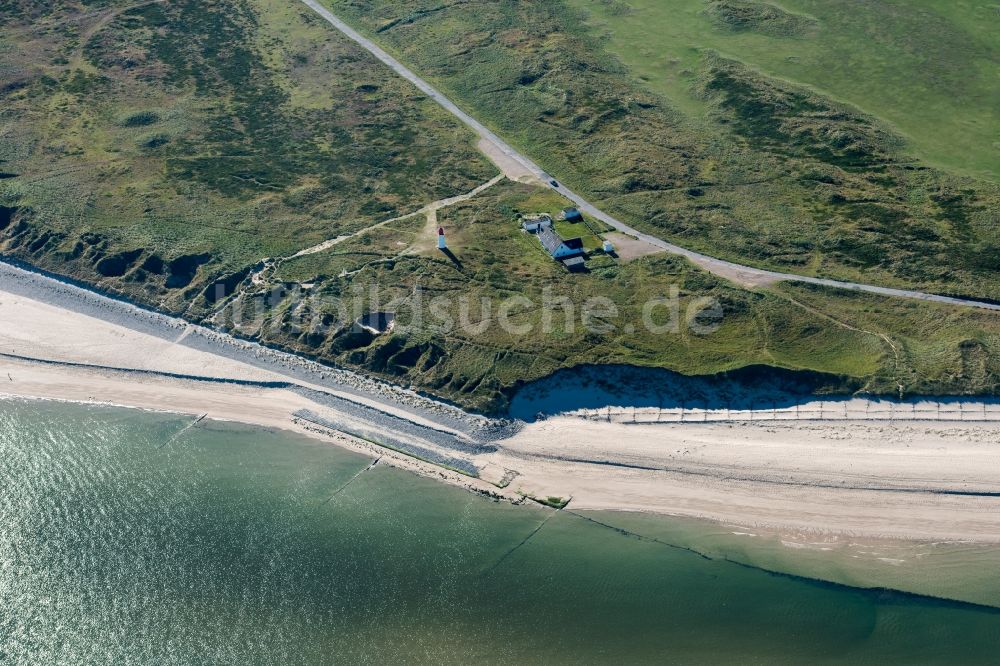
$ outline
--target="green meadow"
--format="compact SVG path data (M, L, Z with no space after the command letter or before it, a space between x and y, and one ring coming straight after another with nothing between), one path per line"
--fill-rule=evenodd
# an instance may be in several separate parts
M784 0L773 5L786 17L736 15L735 9L757 3L687 0L568 0L569 4L584 13L585 20L636 78L692 116L704 116L708 107L691 89L703 55L711 50L746 63L768 75L813 88L885 120L907 140L909 151L927 162L953 171L1000 179L1000 73L1000 8L993 3L938 0L879 0L865 3L848 0ZM721 12L720 5L736 6Z

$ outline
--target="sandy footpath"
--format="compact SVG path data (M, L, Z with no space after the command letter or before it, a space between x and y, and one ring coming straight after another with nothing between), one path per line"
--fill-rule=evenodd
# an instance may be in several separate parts
M280 387L289 376L179 343L186 334L185 327L155 335L3 290L0 283L0 355L0 394L120 405L163 410L298 431L451 483L519 502L522 492L539 497L571 497L570 509L632 510L711 519L741 525L872 537L1000 542L1000 423L913 422L798 422L626 424L562 416L527 425L512 437L496 442L496 450L469 456L483 470L481 479L472 479L340 433L316 428L294 416L303 409L342 420L352 418L310 398L310 394ZM261 385L209 382L133 372L129 369L257 382Z

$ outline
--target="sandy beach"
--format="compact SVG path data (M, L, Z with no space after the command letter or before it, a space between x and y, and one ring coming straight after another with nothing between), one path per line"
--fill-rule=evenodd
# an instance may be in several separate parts
M722 423L632 423L596 420L582 416L556 416L518 427L495 427L484 420L400 389L252 349L205 343L206 335L180 322L132 314L124 321L118 304L78 304L74 299L98 298L34 278L14 280L8 266L0 289L0 395L109 404L169 411L299 432L377 457L388 463L509 501L524 502L523 496L571 498L569 509L638 511L699 518L797 533L826 533L875 538L1000 542L1000 423L989 420L833 421L730 420ZM427 462L436 455L469 462L480 474L476 479ZM384 447L363 434L374 431L389 433Z
M580 422L576 419L558 418L528 428L504 446L502 464L524 470L523 484L545 488L555 495L573 498L570 506L575 510L596 509L653 512L731 522L752 527L817 533L832 532L860 537L1000 542L1000 431L995 425L897 424L840 423L834 424L733 424L634 426Z

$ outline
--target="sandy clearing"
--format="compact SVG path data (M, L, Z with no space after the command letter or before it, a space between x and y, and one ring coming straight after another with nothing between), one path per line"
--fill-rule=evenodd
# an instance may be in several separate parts
M369 233L377 229L405 220L423 215L436 224L437 216L437 211L471 200L480 194L503 181L507 176L503 173L478 186L468 192L432 202L417 210L379 222L350 234L338 236L315 245L301 250L292 255L275 259L265 259L261 261L264 267L255 274L252 281L259 281L261 272L266 269L274 269L283 262L292 260L326 251L344 242Z
M483 192L495 186L509 177L503 173L484 183L468 193L434 202L417 212L425 215L425 224L412 243L404 250L402 254L436 254L438 250L437 243L439 223L438 211L473 199Z
M629 261L653 254L663 253L667 252L660 248L620 232L613 232L604 234L604 238L612 242L615 248L615 252L622 261Z
M502 148L488 138L482 137L477 144L478 149L492 161L505 175L510 180L526 184L543 185L543 181L533 172L516 159L507 154Z

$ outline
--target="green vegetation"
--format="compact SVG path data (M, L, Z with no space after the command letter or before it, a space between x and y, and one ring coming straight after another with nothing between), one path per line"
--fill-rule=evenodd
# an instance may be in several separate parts
M506 181L432 216L410 214L436 200L470 191L496 175L456 121L296 2L277 0L182 0L166 3L55 1L0 4L0 252L150 305L334 364L353 367L486 411L502 411L516 388L568 366L614 363L666 368L686 374L715 374L755 365L815 372L815 390L963 394L1000 392L1000 321L991 313L788 285L746 291L664 253L623 262L598 250L604 228L591 221L555 224L562 236L584 238L588 271L567 274L517 222L517 214L547 212L554 217L568 203L552 191ZM998 298L997 186L938 171L906 157L910 138L843 101L771 76L726 54L686 49L688 72L671 84L646 80L626 52L613 57L621 35L599 38L595 20L627 22L641 10L621 2L602 3L586 21L563 0L541 3L468 2L444 6L419 0L332 3L571 184L594 194L606 207L663 237L722 256L776 268ZM817 39L829 29L821 13L732 0L701 7L685 20L702 21L712 39ZM642 326L644 304L677 294L678 331L655 334ZM381 336L355 329L361 314L393 311L397 326ZM715 303L723 310L719 330L701 335L684 325ZM508 311L510 323L532 327L528 337L499 323L496 309L516 296L525 299ZM447 227L451 258L434 249L436 225ZM592 297L605 298L604 307L581 310ZM660 309L653 322L664 325L671 313Z
M566 182L630 223L677 243L719 257L783 271L1000 299L997 265L1000 188L995 180L976 178L930 166L932 162L996 177L996 115L1000 90L987 65L997 60L996 35L971 26L967 9L909 12L896 3L796 2L785 9L748 2L559 0L545 3L497 3L481 0L445 5L426 0L328 0L332 8L362 27ZM832 70L838 77L791 76L787 67L771 73L770 60L738 60L744 44L756 46L751 53L809 54L810 72ZM774 36L774 24L815 24L795 37ZM871 95L851 95L839 83L867 86ZM740 30L716 25L720 14ZM847 43L859 46L854 58L843 51ZM870 115L895 104L896 114ZM878 30L876 40L861 36L865 30ZM910 125L899 118L914 113Z
M284 262L270 282L248 290L232 308L245 313L279 289L279 306L257 322L244 315L242 333L344 365L357 366L394 381L411 384L480 410L501 411L517 387L563 368L586 364L624 364L666 368L687 374L715 374L755 365L819 372L816 391L866 391L892 395L920 393L994 393L1000 390L1000 322L994 313L788 285L762 292L745 291L696 269L682 259L662 254L622 263L597 253L588 260L589 273L571 274L549 258L534 237L519 230L518 213L557 212L565 203L553 192L506 182L465 203L438 212L458 264L433 249L433 232L422 215L384 226L319 253ZM682 316L703 297L718 299L724 314L720 329L701 336L683 326L675 333L652 333L641 326L643 304L670 295L676 286ZM378 336L356 334L338 303L358 297L364 302L360 313L383 310L390 301L398 323L393 332ZM531 327L531 335L513 334L499 324L496 308L510 297L526 297L530 301L511 310L510 322ZM311 285L306 307L322 327L303 328L294 285ZM592 296L606 297L617 312L583 311L582 305ZM666 311L657 310L653 322L666 324ZM575 327L562 326L571 307ZM373 300L368 285L378 285L378 300ZM492 311L484 311L481 298L492 302Z
M817 30L818 22L810 17L790 13L772 4L761 2L738 0L714 0L707 5L706 14L720 27L737 32L747 31L782 37L801 36Z
M354 231L433 200L465 191L494 175L496 170L469 145L471 136L436 105L415 97L407 84L373 63L369 55L319 22L309 8L280 0L185 0L167 3L114 2L7 3L0 6L0 46L4 141L0 145L0 166L18 176L0 181L0 248L5 253L175 312L185 312L201 291L220 280L236 282L265 257L290 254L344 232Z
M561 497L556 497L550 496L545 498L534 498L536 502L555 509L560 510L566 507L569 503L571 499L565 499Z
M1000 104L1000 89L994 72L1000 58L1000 14L991 3L958 3L945 0L882 0L856 3L850 0L782 0L768 3L749 0L566 0L573 7L583 12L588 25L605 39L606 47L648 88L696 116L705 111L692 94L691 84L706 52L717 51L778 79L803 84L883 118L907 138L908 151L927 161L959 172L1000 179L1000 148L996 112Z

